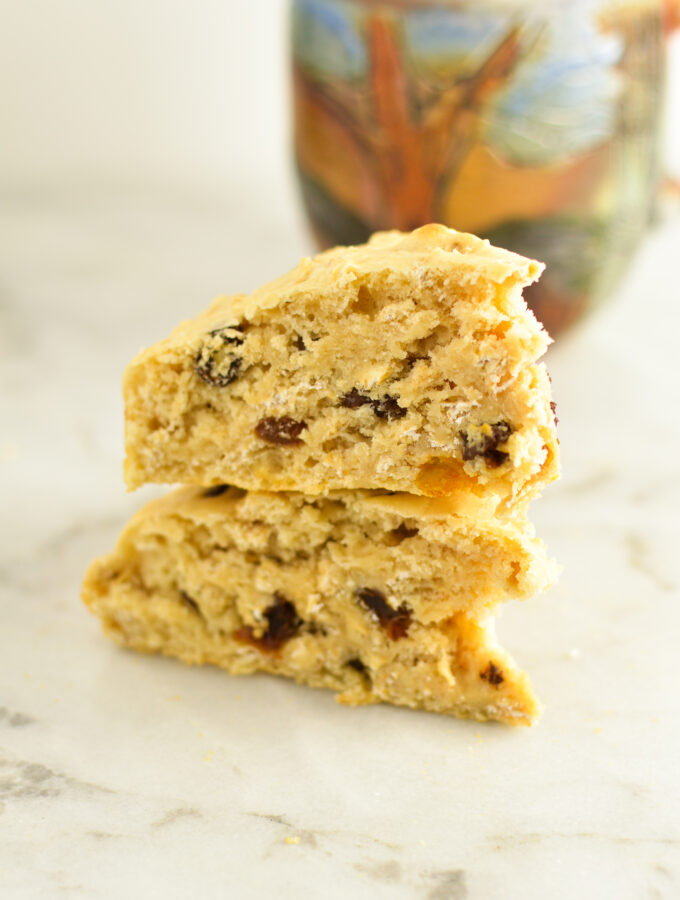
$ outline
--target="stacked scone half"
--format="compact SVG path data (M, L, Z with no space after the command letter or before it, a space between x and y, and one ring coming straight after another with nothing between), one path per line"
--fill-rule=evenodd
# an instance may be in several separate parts
M335 690L345 703L387 702L462 716L524 724L534 721L539 707L529 681L493 638L493 613L502 600L528 597L550 585L556 570L526 517L528 502L557 476L557 444L547 371L538 361L550 340L523 301L522 288L540 276L541 265L469 235L431 224L409 234L381 232L363 246L330 249L248 296L224 297L132 361L125 374L127 482L131 489L149 482L185 485L142 509L126 527L113 553L94 562L85 578L84 599L116 641L139 650L164 653L191 663L212 663L236 674L266 671Z

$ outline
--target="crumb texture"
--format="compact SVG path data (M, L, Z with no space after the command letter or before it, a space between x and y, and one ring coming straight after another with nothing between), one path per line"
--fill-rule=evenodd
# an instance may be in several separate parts
M538 706L527 678L494 641L490 615L496 603L509 596L525 597L549 585L556 569L528 528L488 521L483 525L446 513L446 503L412 497L376 496L366 492L341 492L323 499L294 494L250 493L232 487L200 489L186 486L143 508L124 531L114 552L92 564L82 592L86 603L102 620L106 631L120 643L143 651L164 653L190 663L212 663L236 675L265 670L314 686L332 688L346 704L386 702L468 717L526 724L536 717Z
M464 491L493 498L500 514L524 503L557 475L557 449L548 378L544 366L537 362L550 340L522 300L522 288L540 275L541 265L440 226L427 226L407 235L391 232L377 235L366 245L328 250L250 295L218 298L201 316L180 326L170 337L140 354L128 367L124 380L126 415L126 481L133 488L149 482L213 485L227 482L247 489L292 490L321 495L337 489L385 489L441 498Z

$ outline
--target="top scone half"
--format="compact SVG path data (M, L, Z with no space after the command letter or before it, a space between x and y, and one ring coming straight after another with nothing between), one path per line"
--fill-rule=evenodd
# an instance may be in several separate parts
M537 361L551 340L523 301L522 289L539 277L543 265L440 225L427 225L411 233L379 232L365 245L334 248L302 262L290 272L247 296L220 297L196 319L182 324L167 339L142 352L127 368L124 380L126 415L126 481L131 489L148 482L210 485L228 483L245 489L292 490L318 495L339 489L374 488L431 496L472 495L493 500L501 513L532 497L557 476L557 444L547 371Z

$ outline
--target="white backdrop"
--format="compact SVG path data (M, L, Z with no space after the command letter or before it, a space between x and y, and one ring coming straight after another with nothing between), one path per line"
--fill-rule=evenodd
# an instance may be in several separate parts
M287 45L286 4L281 0L17 0L0 0L0 183L78 175L171 178L206 181L232 179L235 172L253 171L277 176L287 164Z
M256 177L278 181L286 174L289 157L287 40L287 3L283 0L0 0L0 185L76 176L168 179L206 183ZM680 173L680 37L674 38L669 95L668 140L672 168Z

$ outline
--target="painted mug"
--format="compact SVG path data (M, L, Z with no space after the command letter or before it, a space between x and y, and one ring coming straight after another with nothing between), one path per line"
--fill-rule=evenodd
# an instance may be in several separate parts
M396 228L407 230L433 220L489 238L493 243L548 263L542 279L525 293L529 303L554 337L613 291L648 223L658 183L664 72L664 2L658 0L292 0L293 109L296 166L308 217L320 246L363 242L374 230Z

